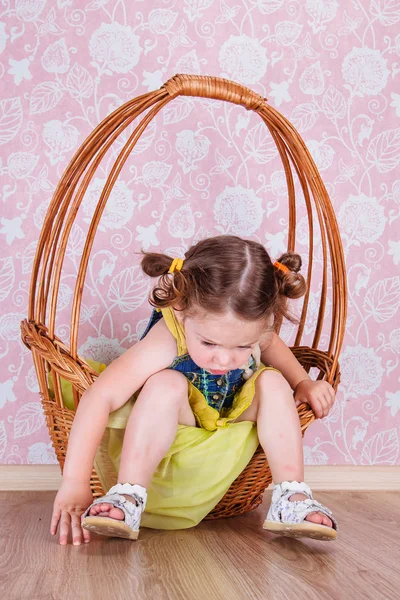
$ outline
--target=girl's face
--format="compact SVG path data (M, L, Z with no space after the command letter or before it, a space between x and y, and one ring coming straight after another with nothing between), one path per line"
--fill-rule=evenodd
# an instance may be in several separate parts
M240 368L248 360L266 327L265 321L250 322L241 320L229 312L222 315L211 314L195 317L184 316L177 310L176 315L184 327L188 352L193 360L197 365L213 374L224 374L229 371Z

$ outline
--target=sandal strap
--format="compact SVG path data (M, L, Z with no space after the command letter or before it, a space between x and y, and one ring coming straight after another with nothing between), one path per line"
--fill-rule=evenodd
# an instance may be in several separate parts
M267 519L272 521L291 524L303 522L310 513L317 512L322 513L332 520L333 529L338 530L338 524L336 520L333 516L332 511L313 498L311 490L305 482L285 482L275 485L270 508L268 512ZM296 493L302 493L308 496L307 499L292 501L289 498Z
M141 502L145 505L147 501L147 495L146 488L138 484L123 483L117 483L117 484L110 488L110 490L106 493L111 494L117 493L118 494L125 494L133 496L138 495Z
M313 499L312 492L310 488L305 482L291 481L284 481L275 485L273 491L272 502L278 501L282 497L287 500L296 493L302 493L306 495L311 499Z

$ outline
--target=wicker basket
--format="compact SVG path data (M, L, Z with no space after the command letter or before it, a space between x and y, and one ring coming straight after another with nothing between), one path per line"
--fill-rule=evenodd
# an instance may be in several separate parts
M316 167L302 139L292 125L263 98L241 84L219 78L193 75L176 75L165 83L159 90L142 95L121 106L99 124L78 150L61 178L45 218L33 266L29 301L28 318L21 323L22 341L31 349L40 387L42 402L48 428L60 465L63 470L69 433L73 422L74 412L64 407L61 394L60 376L72 384L75 409L82 394L98 376L91 367L77 355L78 329L82 296L89 258L99 221L114 184L124 164L147 125L164 106L180 95L203 97L231 102L256 112L268 128L280 154L287 180L289 208L288 250L294 250L296 235L296 202L292 168L296 172L302 187L309 221L309 250L307 278L310 282L313 266L313 207L317 218L321 234L323 255L323 271L319 310L312 347L300 346L307 316L309 291L305 297L296 337L292 350L307 371L313 366L319 369L318 378L326 378L336 389L339 382L338 358L343 339L346 316L347 296L344 257L336 220L330 200ZM78 272L72 308L70 344L66 345L55 334L56 308L62 266L68 240L76 214L89 184L102 158L121 132L144 111L148 111L122 149L108 177L90 225ZM240 514L259 506L264 491L271 481L271 475L263 450L259 447L249 464L232 485L224 497L206 518L216 518ZM331 321L329 345L325 352L318 349L329 291L331 295ZM298 410L303 434L315 417L309 406L302 404ZM97 473L93 469L91 484L94 497L104 493ZM49 395L47 379L51 372L54 384L54 398Z

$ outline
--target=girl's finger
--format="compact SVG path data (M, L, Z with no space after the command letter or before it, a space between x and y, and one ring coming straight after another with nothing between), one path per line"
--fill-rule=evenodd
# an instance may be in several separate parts
M70 516L68 512L66 511L62 511L60 525L60 544L65 546L68 542L68 535L70 527Z
M328 403L328 411L330 411L331 410L333 405L335 401L335 397L330 397Z
M312 406L313 410L317 418L321 418L323 411L323 409L319 398L315 398L312 404Z
M56 534L59 521L61 513L61 511L59 507L55 507L54 506L51 520L50 531L51 535L55 535Z
M329 413L331 402L329 398L329 396L325 396L322 400L321 402L323 410L323 417L321 418L325 418Z
M335 400L335 397L330 395L329 392L327 395L326 393L325 399L327 406L330 409L332 406Z
M82 528L84 542L86 543L90 542L90 534L89 530L84 529Z
M74 514L73 513L71 517L71 521L72 537L73 545L80 545L82 542L82 532L80 515Z

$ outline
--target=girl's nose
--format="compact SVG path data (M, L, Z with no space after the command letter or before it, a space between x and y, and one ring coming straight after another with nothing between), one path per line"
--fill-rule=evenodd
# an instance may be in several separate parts
M224 352L220 352L215 356L214 360L215 364L221 367L225 367L229 365L231 360L229 353Z

